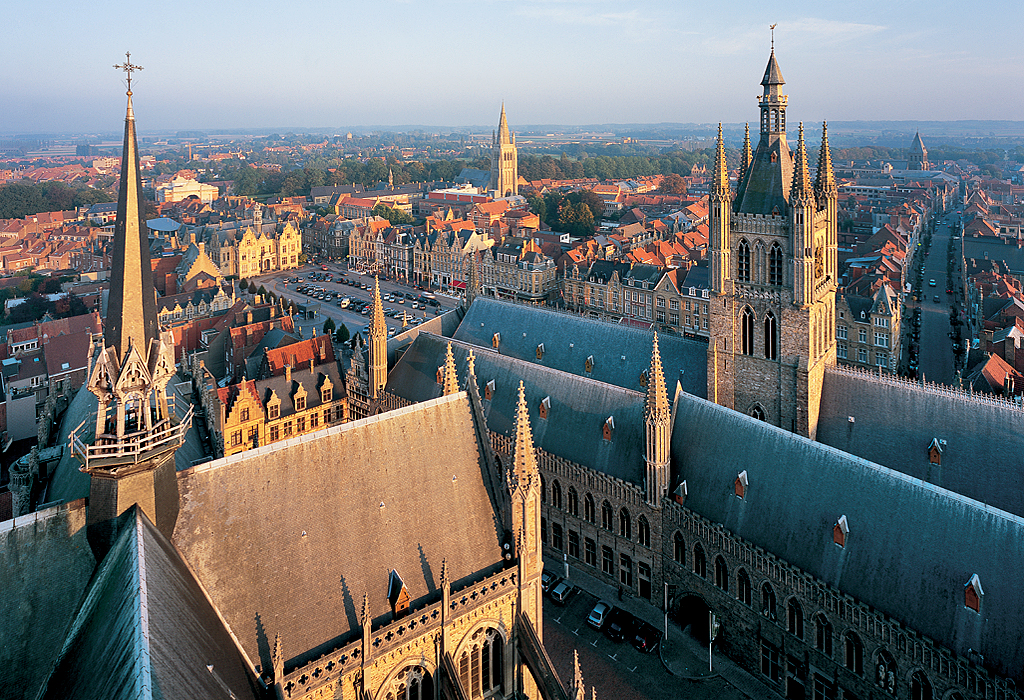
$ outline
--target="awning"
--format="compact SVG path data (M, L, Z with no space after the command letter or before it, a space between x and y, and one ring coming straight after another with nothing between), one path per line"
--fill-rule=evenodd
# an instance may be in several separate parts
M465 289L467 284L463 281L453 280L450 286L459 289Z

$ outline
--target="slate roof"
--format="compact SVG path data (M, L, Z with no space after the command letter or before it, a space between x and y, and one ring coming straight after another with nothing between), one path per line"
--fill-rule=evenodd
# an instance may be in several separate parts
M586 377L585 365L588 357L594 356L594 366L589 378L633 390L641 390L640 374L649 369L653 336L652 332L541 308L506 302L486 297L477 297L454 335L454 339L491 349L493 334L500 333L499 353L566 372L579 377ZM707 343L661 334L660 347L666 381L672 387L678 380L686 392L703 397L707 391ZM541 342L545 346L542 361L536 361L536 348Z
M477 382L489 430L514 438L519 380L523 381L531 418L535 446L555 455L593 468L620 479L639 485L644 484L644 405L646 394L598 381L573 376L545 366L542 362L521 360L458 341L451 343L461 387L466 380L468 351L474 351ZM444 364L448 340L422 331L390 373L387 386L388 391L414 402L429 400L440 394L441 388L437 383L437 369ZM610 441L603 440L602 427L609 416L613 416L615 428ZM539 418L539 404L546 398L551 398L548 419ZM492 399L486 400L486 387L493 380ZM648 368L651 351L648 347Z
M1020 634L1019 572L1024 569L1024 519L916 479L798 436L742 414L684 394L679 396L672 441L673 461L679 477L687 480L686 507L870 606L897 616L898 621L966 657L969 648L983 653L987 665L1000 674L1021 680L1019 659L1024 657L1024 638ZM985 593L980 615L964 606L964 588L974 573L979 575ZM845 514L850 531L843 549L833 543L832 526ZM745 469L750 482L743 500L734 494L734 479Z
M441 563L446 557L453 587L494 572L501 563L500 542L504 529L491 500L467 395L461 392L442 399L394 411L234 455L180 473L181 509L173 538L253 662L268 667L266 640L281 634L286 668L316 657L361 633L358 613L366 592L375 624L391 620L386 596L389 572L395 568L407 584L414 609L439 590Z
M1020 486L1024 477L1024 412L998 401L919 386L903 381L872 378L863 373L827 368L824 375L817 438L820 442L904 473L916 479L923 479L970 498L1024 517L1024 491ZM935 437L947 440L939 469L928 462L927 447Z
M201 587L175 549L135 505L120 518L121 533L93 577L40 699L73 697L82 700L134 700L138 698L179 698L189 700L198 697L258 698L261 690L252 665L240 650Z

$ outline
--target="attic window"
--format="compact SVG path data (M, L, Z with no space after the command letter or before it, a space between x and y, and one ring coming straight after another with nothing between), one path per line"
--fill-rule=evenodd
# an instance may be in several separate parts
M744 498L749 485L748 476L746 470L742 470L737 476L734 483L734 491L736 496L742 500Z
M408 611L410 599L410 596L406 585L396 570L392 570L389 577L388 594L388 600L392 609L394 616L398 617Z
M673 498L679 505L683 505L688 492L687 482L684 479L673 492Z
M937 437L933 439L928 448L929 463L941 466L942 454L946 446L946 440L941 440Z
M493 396L495 389L495 380L491 379L485 386L485 400L491 400Z
M500 333L495 333L492 337L492 347L498 350L500 342Z
M442 384L443 380L443 367L438 367L436 373L436 384Z
M841 547L845 547L845 542L849 533L849 529L846 516L842 514L833 528L833 537L834 543Z
M639 384L643 387L647 387L649 383L649 377L648 370L645 370L640 373L639 380Z
M594 366L594 359L592 355L586 359L585 364L585 371L588 373L592 373Z
M545 350L543 342L536 347L536 356L537 360L541 360L543 356Z
M984 594L980 583L980 579L977 574L973 574L971 578L966 585L964 593L965 601L965 607L969 608L976 612L980 612L981 601Z
M613 416L609 416L606 420L603 425L603 438L610 442L614 428L614 420Z
M539 409L539 417L542 419L547 419L549 414L551 401L549 396L543 399L540 404Z

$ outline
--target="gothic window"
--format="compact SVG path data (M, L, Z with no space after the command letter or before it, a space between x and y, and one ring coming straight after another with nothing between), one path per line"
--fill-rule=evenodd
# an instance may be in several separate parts
M894 658L884 649L879 651L876 666L876 684L882 689L892 695L896 694L897 667Z
M641 546L650 547L650 527L646 518L642 514L637 521L638 542Z
M391 690L384 696L386 700L431 700L433 696L433 682L430 674L424 667L414 666L401 670L392 683Z
M773 620L777 619L776 606L776 597L773 589L770 584L766 582L762 586L761 592L762 614L769 619Z
M619 515L619 532L620 536L626 539L631 539L631 518L627 508L621 508Z
M570 486L567 491L567 507L570 515L578 517L578 494L574 487Z
M820 613L815 618L815 646L817 650L822 652L827 656L831 658L832 654L832 643L833 633L832 626L824 614Z
M748 575L745 570L741 568L738 573L737 578L737 596L740 601L748 606L752 606L752 592L751 583Z
M715 574L715 585L722 590L728 591L729 587L729 576L728 567L723 557L720 555L716 557L714 566Z
M675 562L681 565L685 565L685 555L686 551L684 539L680 532L677 531L674 536L673 541L673 558Z
M778 358L778 354L777 323L774 315L771 311L767 311L764 321L764 354L766 358L774 360Z
M769 284L778 286L783 284L783 273L782 250L777 242L772 244L769 255Z
M759 404L755 404L750 411L750 415L755 418L762 421L767 421L765 410Z
M858 674L863 674L863 645L857 634L852 631L847 631L844 637L844 664L846 668Z
M820 279L824 276L824 271L823 248L820 246L816 246L815 251L815 265L814 269L815 275L815 279Z
M930 684L923 672L919 671L915 671L911 679L911 700L932 700L933 694Z
M763 284L765 280L765 249L762 241L757 240L754 247L753 274L753 281L759 284Z
M698 576L702 578L707 578L706 561L706 557L702 546L699 542L694 545L693 564L693 572Z
M590 493L586 493L584 500L584 519L590 523L595 523L595 505L594 500Z
M740 240L737 252L737 277L740 282L751 282L751 258L750 247L746 240Z
M602 505L602 528L608 531L612 531L613 527L613 512L612 507L608 501L604 501Z
M803 631L803 618L802 609L799 603L795 598L791 598L788 602L787 607L787 628L790 633L803 640L804 629Z
M503 693L503 650L504 640L496 629L481 629L474 633L468 648L461 653L459 661L459 673L461 684L471 698L501 697Z
M559 483L556 479L552 484L551 493L551 504L554 508L561 509L562 507L562 491Z
M741 350L743 354L750 355L754 355L754 314L750 307L744 307L741 316Z

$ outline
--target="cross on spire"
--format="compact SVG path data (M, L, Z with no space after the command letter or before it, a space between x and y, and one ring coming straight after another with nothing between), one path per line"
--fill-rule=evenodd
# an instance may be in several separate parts
M115 64L113 67L119 70L123 70L126 74L127 78L127 87L128 89L127 94L132 96L131 86L132 72L144 70L142 66L134 65L130 63L130 52L126 52L126 60L124 64L119 65Z

